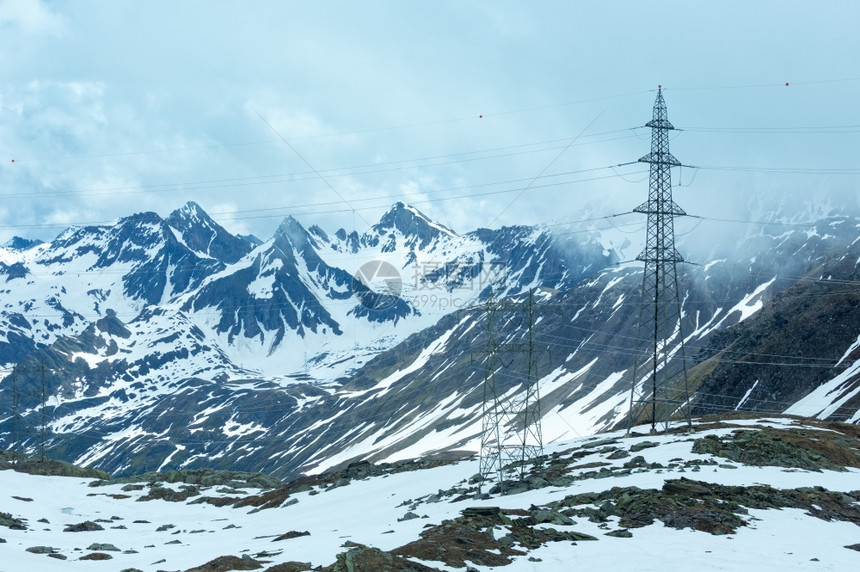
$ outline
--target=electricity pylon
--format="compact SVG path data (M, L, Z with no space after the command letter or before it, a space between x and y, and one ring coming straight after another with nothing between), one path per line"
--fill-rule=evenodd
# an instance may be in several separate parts
M483 352L486 356L483 395L480 461L479 475L488 480L496 479L500 485L517 472L519 479L523 477L527 462L543 454L540 401L534 329L536 307L533 291L529 291L527 302L517 302L508 300L500 301L491 298L482 305L466 311L482 312L485 316L487 331L487 342ZM528 337L525 343L501 343L496 340L495 317L498 312L526 314L528 322ZM516 375L522 379L522 386L505 389L505 384L497 383L496 374L507 367L500 357L507 353L524 354L526 363L523 371Z
M647 215L646 245L636 259L644 262L641 302L628 422L628 430L642 412L650 408L651 431L655 431L659 418L664 424L664 430L668 430L670 418L681 413L690 427L689 394L682 322L682 316L676 265L684 260L675 248L674 233L674 217L687 215L672 199L671 168L682 164L669 152L669 132L675 129L668 119L666 106L660 86L653 108L653 118L645 126L651 128L651 152L638 160L650 164L648 200L633 211ZM648 374L639 380L640 369L647 369ZM669 383L682 374L681 383Z

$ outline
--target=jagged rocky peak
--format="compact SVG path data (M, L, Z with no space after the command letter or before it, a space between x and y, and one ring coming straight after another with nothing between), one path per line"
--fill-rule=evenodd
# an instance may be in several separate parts
M170 226L184 234L189 231L206 229L213 230L220 227L195 201L189 201L186 204L170 213L166 220Z
M149 259L148 248L164 240L164 236L167 231L163 221L159 215L149 211L134 214L120 219L116 224L104 227L85 227L69 239L69 244L77 243L77 254L81 254L94 247L101 252L96 266L102 267L107 266L116 262L145 261Z
M292 248L300 253L304 253L307 247L318 248L319 244L317 238L307 230L290 214L284 219L275 232L274 236L276 245L284 241Z
M319 234L313 234L306 229L292 216L287 216L281 223L273 235L273 239L266 251L267 256L283 260L290 261L290 264L295 264L297 258L303 259L308 268L315 269L321 266L326 266L319 256L318 252L321 247Z
M360 246L360 238L357 232L354 230L349 233L347 233L345 229L341 228L334 233L335 238L341 242L345 247L346 251L354 253L358 251ZM337 251L338 247L337 244L332 244L331 248Z
M456 236L455 232L442 224L432 220L416 208L399 200L387 211L373 228L379 232L395 229L406 235L431 235L446 234L450 236Z
M252 250L253 244L249 241L233 235L216 222L195 202L189 201L182 207L172 212L166 219L167 224L178 232L186 245L194 251L227 263L234 263Z
M186 220L199 221L203 224L213 223L211 218L198 203L189 200L187 203L178 209L174 210L169 216L167 220L169 221L178 220Z
M308 232L314 235L320 239L325 242L330 242L328 234L317 225L315 224L308 228Z
M43 244L43 241L37 239L33 240L18 236L14 236L4 244L4 247L15 250L27 250L40 244Z
M381 218L379 222L371 228L378 237L391 236L393 232L397 231L405 237L407 246L417 246L422 249L435 239L441 236L456 237L456 233L447 227L431 219L414 207L398 200ZM388 247L394 247L391 243Z
M163 222L164 222L158 214L152 211L142 211L119 219L113 227L122 227L132 225L136 225L143 226L147 225L154 226L159 226Z

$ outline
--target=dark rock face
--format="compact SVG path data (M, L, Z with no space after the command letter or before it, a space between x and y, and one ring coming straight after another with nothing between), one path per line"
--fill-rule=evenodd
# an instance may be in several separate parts
M253 248L262 244L264 241L252 234L247 235L237 234L238 237L246 242Z
M306 563L295 561L290 561L272 566L266 569L266 572L301 572L313 569L311 563Z
M87 547L87 550L93 551L108 552L120 552L121 550L112 544L108 543L94 543Z
M693 413L700 414L729 411L736 409L760 412L781 412L816 388L845 371L860 355L856 350L850 355L843 355L855 343L860 322L859 297L847 284L858 279L860 272L856 264L860 251L856 238L856 227L852 217L833 217L819 222L807 232L794 231L777 238L763 237L759 239L769 256L752 256L750 270L773 276L773 293L759 312L750 318L716 333L700 351L695 376L702 375L702 383ZM846 420L860 407L860 396L855 396L827 415L832 420ZM851 375L829 401L835 401L854 390L860 380ZM816 410L803 411L803 415L818 415L823 407Z
M132 272L124 276L125 292L131 298L141 298L150 304L157 304L161 302L166 290L174 294L186 291L198 285L206 277L224 268L224 263L216 259L204 259L178 241L170 229L156 214L154 220L134 220L137 224L124 224L116 235L116 243L111 242L104 260L99 261L101 266L109 266L116 262L125 262L137 259L139 263ZM164 244L155 256L147 255L146 251L152 248L153 242ZM144 223L148 232L142 231L137 227Z
M19 250L25 250L44 243L40 240L33 240L25 238L19 236L15 236L4 245L8 248Z
M179 233L183 241L192 251L203 254L225 263L235 263L244 256L252 249L254 243L231 234L218 224L195 202L188 202L185 206L172 212L164 221Z
M162 500L170 502L183 502L192 497L199 495L200 491L195 487L191 485L182 486L178 491L165 487L155 485L150 487L148 494L141 497L137 500L143 502L153 500Z
M26 549L26 551L35 554L50 554L54 553L56 549L52 547L48 546L33 546L35 547L30 547Z
M21 263L17 262L11 265L7 265L4 263L0 262L0 275L6 275L6 282L11 280L25 278L30 272L28 268Z
M311 534L307 531L290 531L275 538L273 542L277 541L288 540L305 536L309 536Z
M230 342L238 336L249 338L263 337L265 332L274 332L274 338L270 347L278 347L289 330L304 338L306 329L315 332L326 328L336 335L342 334L340 326L312 292L298 280L295 261L283 256L281 248L259 255L250 266L222 279L215 280L204 286L182 309L186 311L200 311L206 308L218 309L222 317L216 330L228 333ZM258 299L246 286L259 276L271 277L273 281L271 296ZM351 283L351 276L343 272L334 278L337 283ZM271 263L276 260L285 261L282 266Z
M18 313L13 313L6 316L6 320L10 327L7 331L5 343L0 342L0 362L7 363L12 363L21 357L31 353L39 347L29 331L30 326L26 319Z

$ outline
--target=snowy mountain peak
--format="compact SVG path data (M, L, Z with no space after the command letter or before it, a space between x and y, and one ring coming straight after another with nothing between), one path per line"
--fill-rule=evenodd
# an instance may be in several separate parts
M163 221L159 215L152 211L144 211L120 218L118 222L114 226L118 228L121 227L127 227L133 225L151 225L155 226L160 225Z
M189 201L184 205L171 213L170 217L174 216L188 218L198 218L202 220L211 220L209 216L202 208L199 204L193 201Z
M315 248L319 247L318 241L291 215L285 218L276 230L274 236L276 245L284 240L294 249L298 252L303 254L307 252L308 247Z
M441 239L449 239L459 237L455 232L441 224L432 220L417 209L398 200L381 218L379 222L368 232L362 236L362 243L369 245L375 245L382 242L382 252L392 252L402 247L410 251L424 250Z
M33 240L25 238L18 236L14 236L3 245L4 247L15 250L26 250L43 243L39 239Z
M226 263L235 263L252 249L251 243L231 234L216 222L195 202L190 201L182 207L172 212L168 217L165 222L178 233L177 237L190 249L199 254L219 260Z
M452 237L458 236L454 231L443 225L430 219L416 208L398 200L383 216L378 224L372 228L382 235L382 231L396 229L406 236L415 235L423 237L435 237L439 235L446 235Z

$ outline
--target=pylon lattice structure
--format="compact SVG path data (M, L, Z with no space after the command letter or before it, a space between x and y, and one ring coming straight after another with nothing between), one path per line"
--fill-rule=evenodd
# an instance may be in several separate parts
M628 429L646 412L653 432L659 420L668 431L670 419L682 415L690 425L689 395L677 270L677 264L684 260L675 247L674 217L687 215L672 199L671 168L682 164L669 152L669 132L675 129L668 119L666 105L660 87L653 108L653 118L645 126L651 128L651 152L638 160L650 164L648 200L633 211L647 215L646 245L636 259L644 262L641 302L628 422Z
M527 462L543 454L540 401L534 338L535 308L534 294L530 292L527 302L505 301L501 302L491 299L474 310L484 313L487 324L487 343L484 351L486 355L482 418L480 462L480 475L487 480L497 480L500 484L518 472L521 479L524 474ZM496 341L495 316L498 312L508 313L515 312L524 314L528 320L528 340L524 343L500 343ZM499 355L519 352L526 357L522 385L505 390L502 384L497 383L496 374L506 367Z

